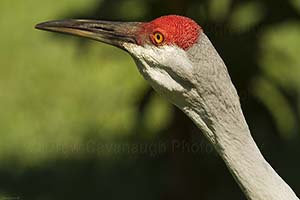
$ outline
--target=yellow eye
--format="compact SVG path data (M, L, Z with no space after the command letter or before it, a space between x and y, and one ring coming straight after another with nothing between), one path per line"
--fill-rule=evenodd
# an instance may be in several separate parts
M159 32L155 32L153 35L153 40L155 44L161 44L164 40L164 36Z

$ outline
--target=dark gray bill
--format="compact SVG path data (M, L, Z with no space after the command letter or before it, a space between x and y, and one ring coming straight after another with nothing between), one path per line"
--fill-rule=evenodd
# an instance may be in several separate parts
M35 28L48 31L64 33L83 37L88 38L109 44L122 48L123 48L123 43L132 43L136 44L137 42L136 38L136 34L142 23L138 22L117 22L94 20L71 19L69 20L58 20L50 21L42 23L36 25Z

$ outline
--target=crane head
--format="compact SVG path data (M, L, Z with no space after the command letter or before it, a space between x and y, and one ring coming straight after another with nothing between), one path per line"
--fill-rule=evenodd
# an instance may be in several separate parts
M183 94L188 91L193 87L194 76L194 67L191 60L191 53L201 37L202 29L198 24L191 19L186 17L174 15L170 15L157 18L149 22L118 22L95 20L82 20L78 19L64 20L58 20L41 23L35 26L38 29L64 33L88 38L116 46L128 52L134 59L140 72L150 83L157 91L165 96L170 100L177 105L181 103Z
M39 29L70 34L85 37L116 46L126 51L132 56L136 63L140 72L156 91L166 98L172 103L178 107L193 120L212 143L216 144L220 135L213 134L216 132L235 128L233 124L239 127L239 124L245 124L237 93L232 83L225 64L199 25L189 18L175 15L171 15L161 17L149 22L117 22L93 20L61 20L42 23L35 27Z

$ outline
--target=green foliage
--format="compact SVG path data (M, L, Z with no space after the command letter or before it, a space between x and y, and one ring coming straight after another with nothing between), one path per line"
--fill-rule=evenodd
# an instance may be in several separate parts
M278 85L286 90L291 92L300 90L300 58L299 54L300 50L300 22L295 21L291 21L279 25L270 27L265 30L261 38L261 57L260 62L263 72Z
M290 0L290 2L295 9L300 13L300 0Z
M146 115L144 121L141 123L145 123L143 125L146 129L150 131L151 136L155 136L162 128L166 128L170 123L172 111L170 103L163 100L160 96L156 95L154 95L151 100L151 104L149 105L147 110L145 111Z
M253 82L253 91L257 98L261 100L269 111L274 119L275 122L280 133L283 138L287 138L288 139L295 135L296 125L296 116L295 116L293 111L287 100L284 96L272 82L265 80L261 78L254 81Z
M61 147L65 146L64 150L72 156L78 156L78 152L72 152L71 146L79 146L91 133L97 138L108 140L116 138L125 137L131 134L139 119L135 119L138 113L135 103L137 98L147 87L146 83L138 73L134 63L128 55L113 47L93 42L83 45L76 40L66 40L69 36L54 37L53 33L42 32L33 28L35 24L42 21L52 19L64 12L73 11L77 9L89 9L88 5L94 3L78 0L73 4L66 0L55 3L51 1L43 1L43 9L36 9L34 13L30 11L41 2L33 1L28 2L20 1L14 9L14 18L9 11L10 1L4 0L0 4L1 9L0 16L1 20L0 26L5 28L1 29L0 90L0 130L1 134L0 147L0 162L11 160L26 165L34 165L61 155ZM165 113L155 110L146 117L148 125L154 118L161 119L170 111L163 109ZM164 101L158 100L153 107L165 105ZM166 125L155 123L155 131ZM146 125L149 129L153 127Z
M289 102L287 98L282 91L286 92L290 95L299 94L300 88L300 59L299 55L300 49L300 22L286 22L288 23L281 24L277 26L273 26L265 30L262 35L260 42L261 47L260 58L260 66L263 72L262 76L266 78L260 78L253 83L254 93L265 105L274 118L277 127L283 138L290 138L294 135L299 133L296 132L297 117L293 111L293 107ZM266 81L271 80L273 81Z
M135 0L131 0L127 1L122 1L120 5L118 5L119 12L121 16L126 16L126 19L122 19L125 20L135 20L139 17L145 15L146 12L147 14L147 9L145 1ZM129 10L130 7L130 12L128 12Z
M251 1L249 2L240 4L235 8L234 9L231 15L230 20L230 25L232 29L238 32L242 32L250 30L262 20L264 16L264 8L262 4L258 1Z
M209 10L210 18L216 21L221 21L225 19L228 15L230 10L231 0L211 0L209 4Z

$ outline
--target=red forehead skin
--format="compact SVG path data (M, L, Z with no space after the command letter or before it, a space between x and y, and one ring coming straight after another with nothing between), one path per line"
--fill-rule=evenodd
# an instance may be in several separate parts
M174 44L183 49L186 50L188 49L196 43L202 30L202 29L196 22L189 18L181 16L173 15L164 16L160 17L142 25L140 32L139 31L138 43L142 44L149 43L149 40L153 44L151 38L152 34L156 32L160 32L164 36L164 40L163 44L168 44L166 45Z

